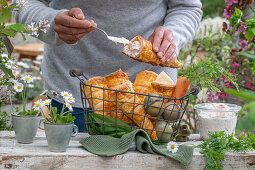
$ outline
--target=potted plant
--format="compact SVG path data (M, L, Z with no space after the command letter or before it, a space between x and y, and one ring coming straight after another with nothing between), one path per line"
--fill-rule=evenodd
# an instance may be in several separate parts
M44 19L39 21L39 23L32 22L31 24L27 25L17 24L19 23L12 24L8 23L11 19L12 15L12 11L20 11L24 9L28 6L28 1L24 0L22 1L18 1L10 5L8 4L7 0L1 0L0 3L0 113L1 111L1 104L7 100L10 94L11 107L12 109L12 122L15 131L16 137L19 143L32 143L38 127L41 117L38 116L39 112L33 109L29 110L26 110L27 101L28 93L28 88L29 81L32 81L34 79L28 75L23 82L24 84L14 81L14 87L17 92L22 92L23 110L21 111L18 110L14 113L12 106L12 100L11 98L12 92L9 91L9 85L12 85L11 80L15 79L13 64L13 58L12 53L14 48L9 38L11 37L14 38L19 32L25 41L26 39L24 34L28 34L32 36L38 37L40 32L47 32L46 28L49 27L48 20ZM8 117L9 115L7 112L6 114Z
M26 109L28 94L28 89L29 91L28 85L33 82L33 77L29 75L24 75L19 83L17 80L13 80L14 86L13 85L14 89L17 93L22 93L22 109L17 108L15 112L13 111L11 96L10 97L12 112L11 117L12 115L12 123L18 143L32 143L37 131L41 117L39 115L39 111L34 108L30 110Z
M41 127L39 128L45 130L46 137L49 148L50 151L55 152L65 152L69 144L69 143L71 136L74 137L78 134L78 128L74 123L75 118L70 112L74 111L73 110L71 104L75 102L75 100L70 93L63 91L65 92L61 92L61 96L63 97L65 102L60 112L60 114L57 114L57 109L56 107L52 107L50 98L45 100L46 101L38 100L37 103L37 107L42 109L42 114L44 118L45 118L43 122L44 123L44 127L39 126ZM46 106L48 109L48 113L46 113L45 108L43 110L42 108ZM58 95L56 92L53 94Z

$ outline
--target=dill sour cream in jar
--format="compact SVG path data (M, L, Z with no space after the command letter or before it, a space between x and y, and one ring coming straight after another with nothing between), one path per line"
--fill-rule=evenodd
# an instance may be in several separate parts
M237 121L238 111L242 108L239 106L234 104L220 103L201 103L203 104L198 104L194 106L198 114L198 118L199 132L202 139L206 139L208 136L208 132L216 132L223 131L227 134L234 134L235 132L236 125Z

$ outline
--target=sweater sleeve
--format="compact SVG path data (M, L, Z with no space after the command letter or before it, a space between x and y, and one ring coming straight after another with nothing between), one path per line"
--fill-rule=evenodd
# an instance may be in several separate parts
M202 5L200 1L201 0L177 0L179 1L173 0L168 0L168 3L167 14L164 21L164 25L163 26L172 31L175 39L177 51L178 54L180 52L179 51L182 47L184 45L193 38L199 26L201 19L202 15L202 11L201 9Z
M65 43L63 41L59 39L57 33L55 33L54 28L54 19L57 14L67 11L67 9L65 9L57 10L50 7L49 6L49 0L28 0L26 7L23 7L21 11L14 11L13 14L14 17L16 22L21 24L28 25L34 22L38 25L39 21L44 19L48 20L48 25L49 23L50 27L47 27L47 32L45 33L39 30L39 35L37 38L44 42L48 44L56 45L60 45ZM13 3L16 3L17 0L13 0Z

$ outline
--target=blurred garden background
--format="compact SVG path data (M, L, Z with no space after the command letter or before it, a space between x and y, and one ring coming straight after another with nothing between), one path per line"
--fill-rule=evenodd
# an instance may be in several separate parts
M199 103L210 102L214 102L233 103L243 107L239 114L236 134L246 133L248 131L254 132L255 128L255 56L254 49L255 21L254 17L255 13L255 6L253 0L202 0L204 14L202 20L201 25L194 39L180 50L179 58L184 64L184 68L179 70L179 75L183 75L189 78L193 86L198 86L202 89L198 96L192 96L186 113L184 122L188 124L193 133L198 133L197 123L197 114L194 110L194 105ZM40 67L43 56L43 42L27 34L19 34L24 30L18 29L16 34L9 35L5 34L3 26L15 24L13 17L6 22L1 15L0 44L0 80L0 130L11 130L10 115L12 111L10 108L10 95L14 106L18 106L22 104L22 96L15 94L12 88L13 75L17 81L22 75L29 74L35 78L33 84L30 84L29 97L30 105L32 100L43 92L43 78L41 75ZM12 44L13 50L8 46L5 44ZM7 43L7 39L2 37L7 37L11 41ZM11 68L12 73L8 72ZM7 1L9 5L12 2ZM26 106L31 108L31 105Z

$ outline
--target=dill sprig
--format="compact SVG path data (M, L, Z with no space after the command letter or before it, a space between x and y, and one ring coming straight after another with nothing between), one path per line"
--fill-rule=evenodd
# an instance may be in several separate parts
M220 132L216 132L210 133L209 131L209 137L205 140L204 140L202 144L198 145L198 146L201 150L200 149L200 153L204 155L207 164L206 165L204 169L207 170L215 169L219 169L219 170L223 169L222 161L224 161L224 156L227 151L239 152L240 153L245 153L248 151L252 151L255 147L255 137L253 133L248 132L246 136L243 135L239 137L235 138L233 134L231 135L226 135L223 130Z

